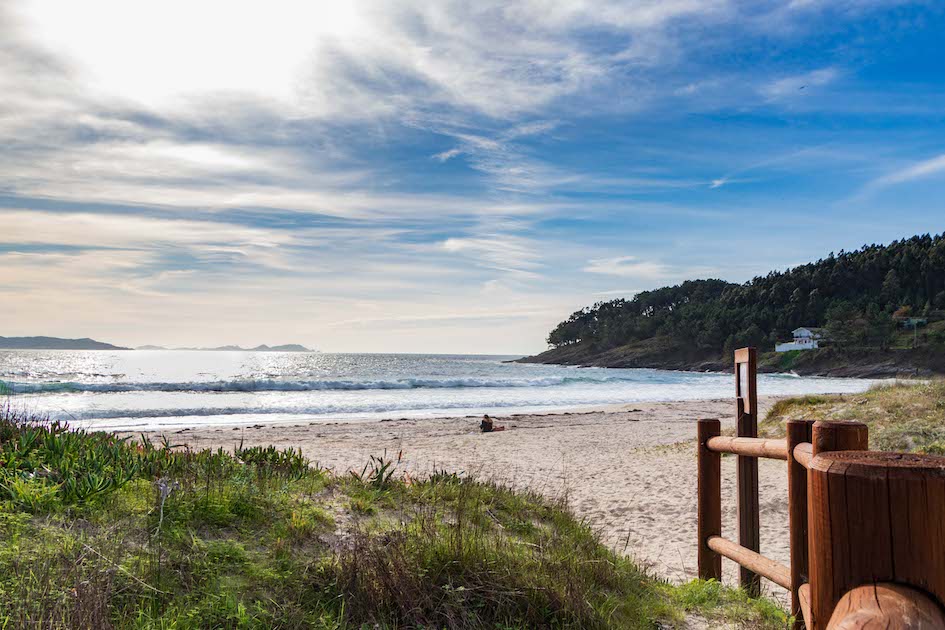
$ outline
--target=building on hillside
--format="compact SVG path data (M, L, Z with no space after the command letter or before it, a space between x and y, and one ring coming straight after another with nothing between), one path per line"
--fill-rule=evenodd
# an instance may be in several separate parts
M792 331L793 336L793 340L790 342L776 344L775 348L776 352L785 352L795 350L808 350L817 349L824 342L826 337L824 329L818 328L801 327Z
M910 317L894 318L901 328L916 328L928 325L928 318Z

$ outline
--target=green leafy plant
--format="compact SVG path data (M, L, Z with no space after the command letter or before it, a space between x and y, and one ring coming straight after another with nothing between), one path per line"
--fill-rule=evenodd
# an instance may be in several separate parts
M353 471L349 473L356 479L362 482L369 487L376 490L385 490L390 486L399 460L388 459L385 451L383 455L379 456L372 455L360 473Z

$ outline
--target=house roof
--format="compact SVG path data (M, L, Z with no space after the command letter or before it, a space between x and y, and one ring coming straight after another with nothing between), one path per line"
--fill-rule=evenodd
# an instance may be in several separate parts
M826 333L826 329L821 327L800 327L793 330L792 333L796 333L800 331L805 330L809 331L812 333L822 335Z

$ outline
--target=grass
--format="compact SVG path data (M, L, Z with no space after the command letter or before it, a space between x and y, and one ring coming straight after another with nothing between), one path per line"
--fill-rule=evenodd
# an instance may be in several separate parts
M789 628L789 621L784 612L779 606L770 600L751 598L743 590L728 588L716 581L694 580L673 589L671 593L674 602L678 607L711 621L736 627L753 628Z
M789 372L795 369L798 358L801 357L803 351L799 350L791 350L786 352L774 353L766 353L763 358L763 362L781 372Z
M575 519L565 505L528 493L440 471L421 481L395 474L397 460L374 457L360 473L337 476L309 464L298 451L259 447L194 451L166 442L155 445L35 420L8 410L0 413L0 627L239 628L533 628L673 628L690 612L725 624L756 628L785 628L786 616L772 604L714 583L696 581L678 588L660 581L602 545L589 524Z
M805 396L777 401L759 427L760 434L767 437L783 437L786 420L796 418L842 421L861 421L869 426L870 448L876 450L901 451L945 455L945 379L925 382L900 382L875 386L863 394L826 396Z

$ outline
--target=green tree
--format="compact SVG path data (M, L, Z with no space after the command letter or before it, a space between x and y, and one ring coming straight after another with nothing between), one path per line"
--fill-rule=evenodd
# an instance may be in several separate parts
M882 283L880 296L887 307L897 305L902 289L898 274L895 269L890 269L886 274Z
M839 345L888 345L889 320L878 313L891 313L902 304L929 305L929 310L945 308L945 234L933 235L925 234L883 245L866 245L856 251L842 251L812 263L759 276L741 285L717 280L696 280L640 293L632 298L601 302L574 313L549 333L548 342L554 347L581 344L596 352L657 337L665 339L707 358L716 358L741 344L770 348L772 338L800 326L827 326Z
M858 321L860 315L853 305L848 302L840 302L833 305L827 312L826 328L830 341L839 347L849 347L854 345L858 339L858 329L860 325Z
M866 331L866 343L871 346L878 347L883 350L888 350L896 328L896 324L892 317L886 312L880 310L876 304L870 306L865 316Z

